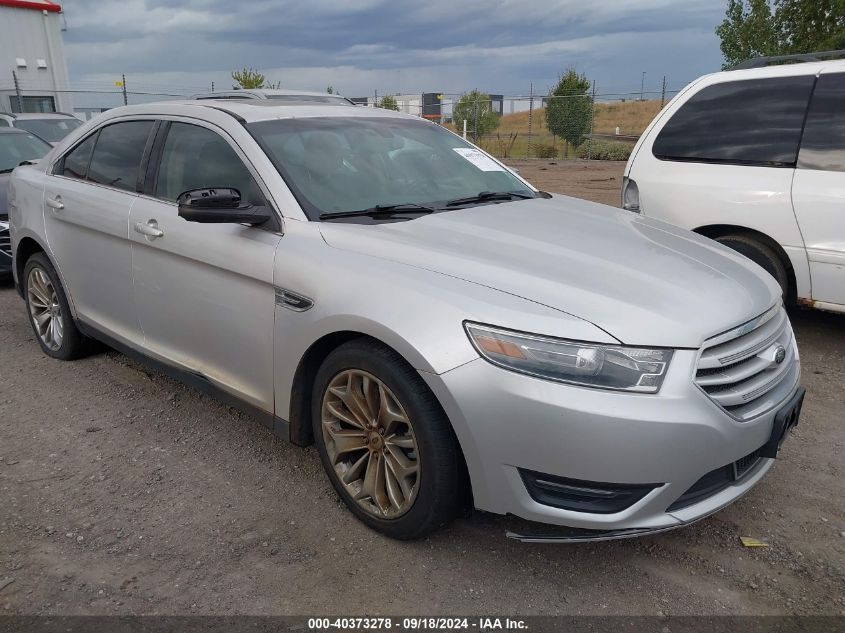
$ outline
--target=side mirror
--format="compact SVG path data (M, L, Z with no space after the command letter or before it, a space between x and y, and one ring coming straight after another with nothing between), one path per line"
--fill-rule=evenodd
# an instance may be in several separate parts
M272 213L270 208L266 206L260 206L242 202L240 190L232 188L208 188L185 191L177 197L178 215L187 221L202 223L234 223L256 225L266 222L272 218Z

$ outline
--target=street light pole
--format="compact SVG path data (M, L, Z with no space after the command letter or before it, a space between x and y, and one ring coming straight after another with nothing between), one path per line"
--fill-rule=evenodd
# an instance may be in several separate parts
M641 88L641 92L640 101L644 101L644 83L646 75L646 71L642 71Z

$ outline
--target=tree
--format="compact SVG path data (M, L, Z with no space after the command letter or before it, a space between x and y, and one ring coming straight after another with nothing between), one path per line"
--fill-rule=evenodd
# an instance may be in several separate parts
M265 76L261 73L251 68L245 68L241 70L232 72L231 76L238 85L233 85L233 89L258 89L262 88L273 89L278 89L280 86L280 82L267 82Z
M481 136L491 133L500 125L499 116L492 110L492 103L490 95L476 90L463 94L453 108L452 120L458 131L462 130L465 120L467 131L476 143Z
M243 70L231 72L232 79L238 84L232 87L234 88L251 89L264 88L265 76L261 73L251 68L244 68Z
M778 54L780 50L775 20L768 0L729 0L725 19L715 30L721 41L720 47L725 60L723 68L728 68L744 60L758 56L768 56Z
M328 85L326 89L326 92L329 94L333 94L335 93L334 89L332 85Z
M399 106L397 101L395 97L389 95L385 95L377 104L377 107L390 110L399 111Z
M722 68L727 68L753 57L817 52L845 48L845 0L729 0L724 21L716 28L725 62Z
M845 48L845 0L777 0L777 9L775 17L779 37L785 53L805 53L829 50L839 50Z
M554 136L562 138L565 142L564 156L568 155L569 145L578 146L589 131L592 114L592 100L589 94L590 83L586 76L578 73L575 69L569 68L559 79L558 83L550 92L546 107L546 126Z

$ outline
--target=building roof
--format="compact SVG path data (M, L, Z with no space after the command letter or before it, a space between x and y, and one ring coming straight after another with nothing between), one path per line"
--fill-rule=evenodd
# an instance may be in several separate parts
M61 12L61 6L58 4L49 0L0 0L0 6L4 6L17 8L41 10L51 12Z

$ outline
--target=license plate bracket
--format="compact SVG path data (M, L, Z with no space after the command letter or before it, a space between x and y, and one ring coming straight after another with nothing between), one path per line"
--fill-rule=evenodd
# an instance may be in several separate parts
M760 452L760 457L776 458L779 450L781 446L792 429L798 424L806 390L800 386L788 402L782 406L775 416L771 435L766 444L761 447Z

